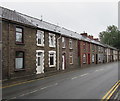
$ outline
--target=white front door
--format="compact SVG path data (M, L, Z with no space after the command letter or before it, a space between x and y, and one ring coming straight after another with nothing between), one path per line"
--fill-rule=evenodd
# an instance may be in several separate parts
M62 70L66 69L65 68L65 57L66 56L62 55Z
M36 74L44 73L44 51L40 50L37 50L36 53L36 67L37 65L36 72L37 70Z

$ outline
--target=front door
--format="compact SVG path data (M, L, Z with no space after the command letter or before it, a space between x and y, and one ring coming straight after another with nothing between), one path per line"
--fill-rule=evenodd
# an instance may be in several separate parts
M98 64L98 55L96 53L96 64Z
M62 70L66 69L65 68L65 55L62 55Z
M90 54L88 54L88 64L90 64Z
M36 53L36 63L37 65L36 72L37 70L36 74L44 73L44 52L40 50L37 50Z

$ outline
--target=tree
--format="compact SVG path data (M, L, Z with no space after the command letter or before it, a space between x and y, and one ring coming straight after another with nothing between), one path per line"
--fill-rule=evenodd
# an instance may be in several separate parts
M106 30L107 31L104 31L100 32L99 36L101 43L108 44L109 45L117 48L120 49L120 32L116 26L114 25L110 26L108 26Z

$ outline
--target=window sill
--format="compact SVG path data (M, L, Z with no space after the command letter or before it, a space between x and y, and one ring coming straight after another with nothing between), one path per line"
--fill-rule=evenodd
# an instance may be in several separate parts
M44 47L44 44L37 44L38 48L40 45L40 47Z
M55 46L48 46L51 48L55 48Z
M73 48L70 48L71 51Z
M15 69L14 72L25 71L25 69Z
M25 43L19 43L17 42L14 44L19 45L25 45Z
M65 47L61 47L64 49L65 49Z
M50 68L55 67L55 65L51 65L49 66Z

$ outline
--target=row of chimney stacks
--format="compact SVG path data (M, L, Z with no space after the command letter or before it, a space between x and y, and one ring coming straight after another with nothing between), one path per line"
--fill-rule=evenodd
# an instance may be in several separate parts
M81 33L81 35L87 37L92 40L99 41L99 39L97 38L93 38L93 36L91 35L87 35L87 33Z

